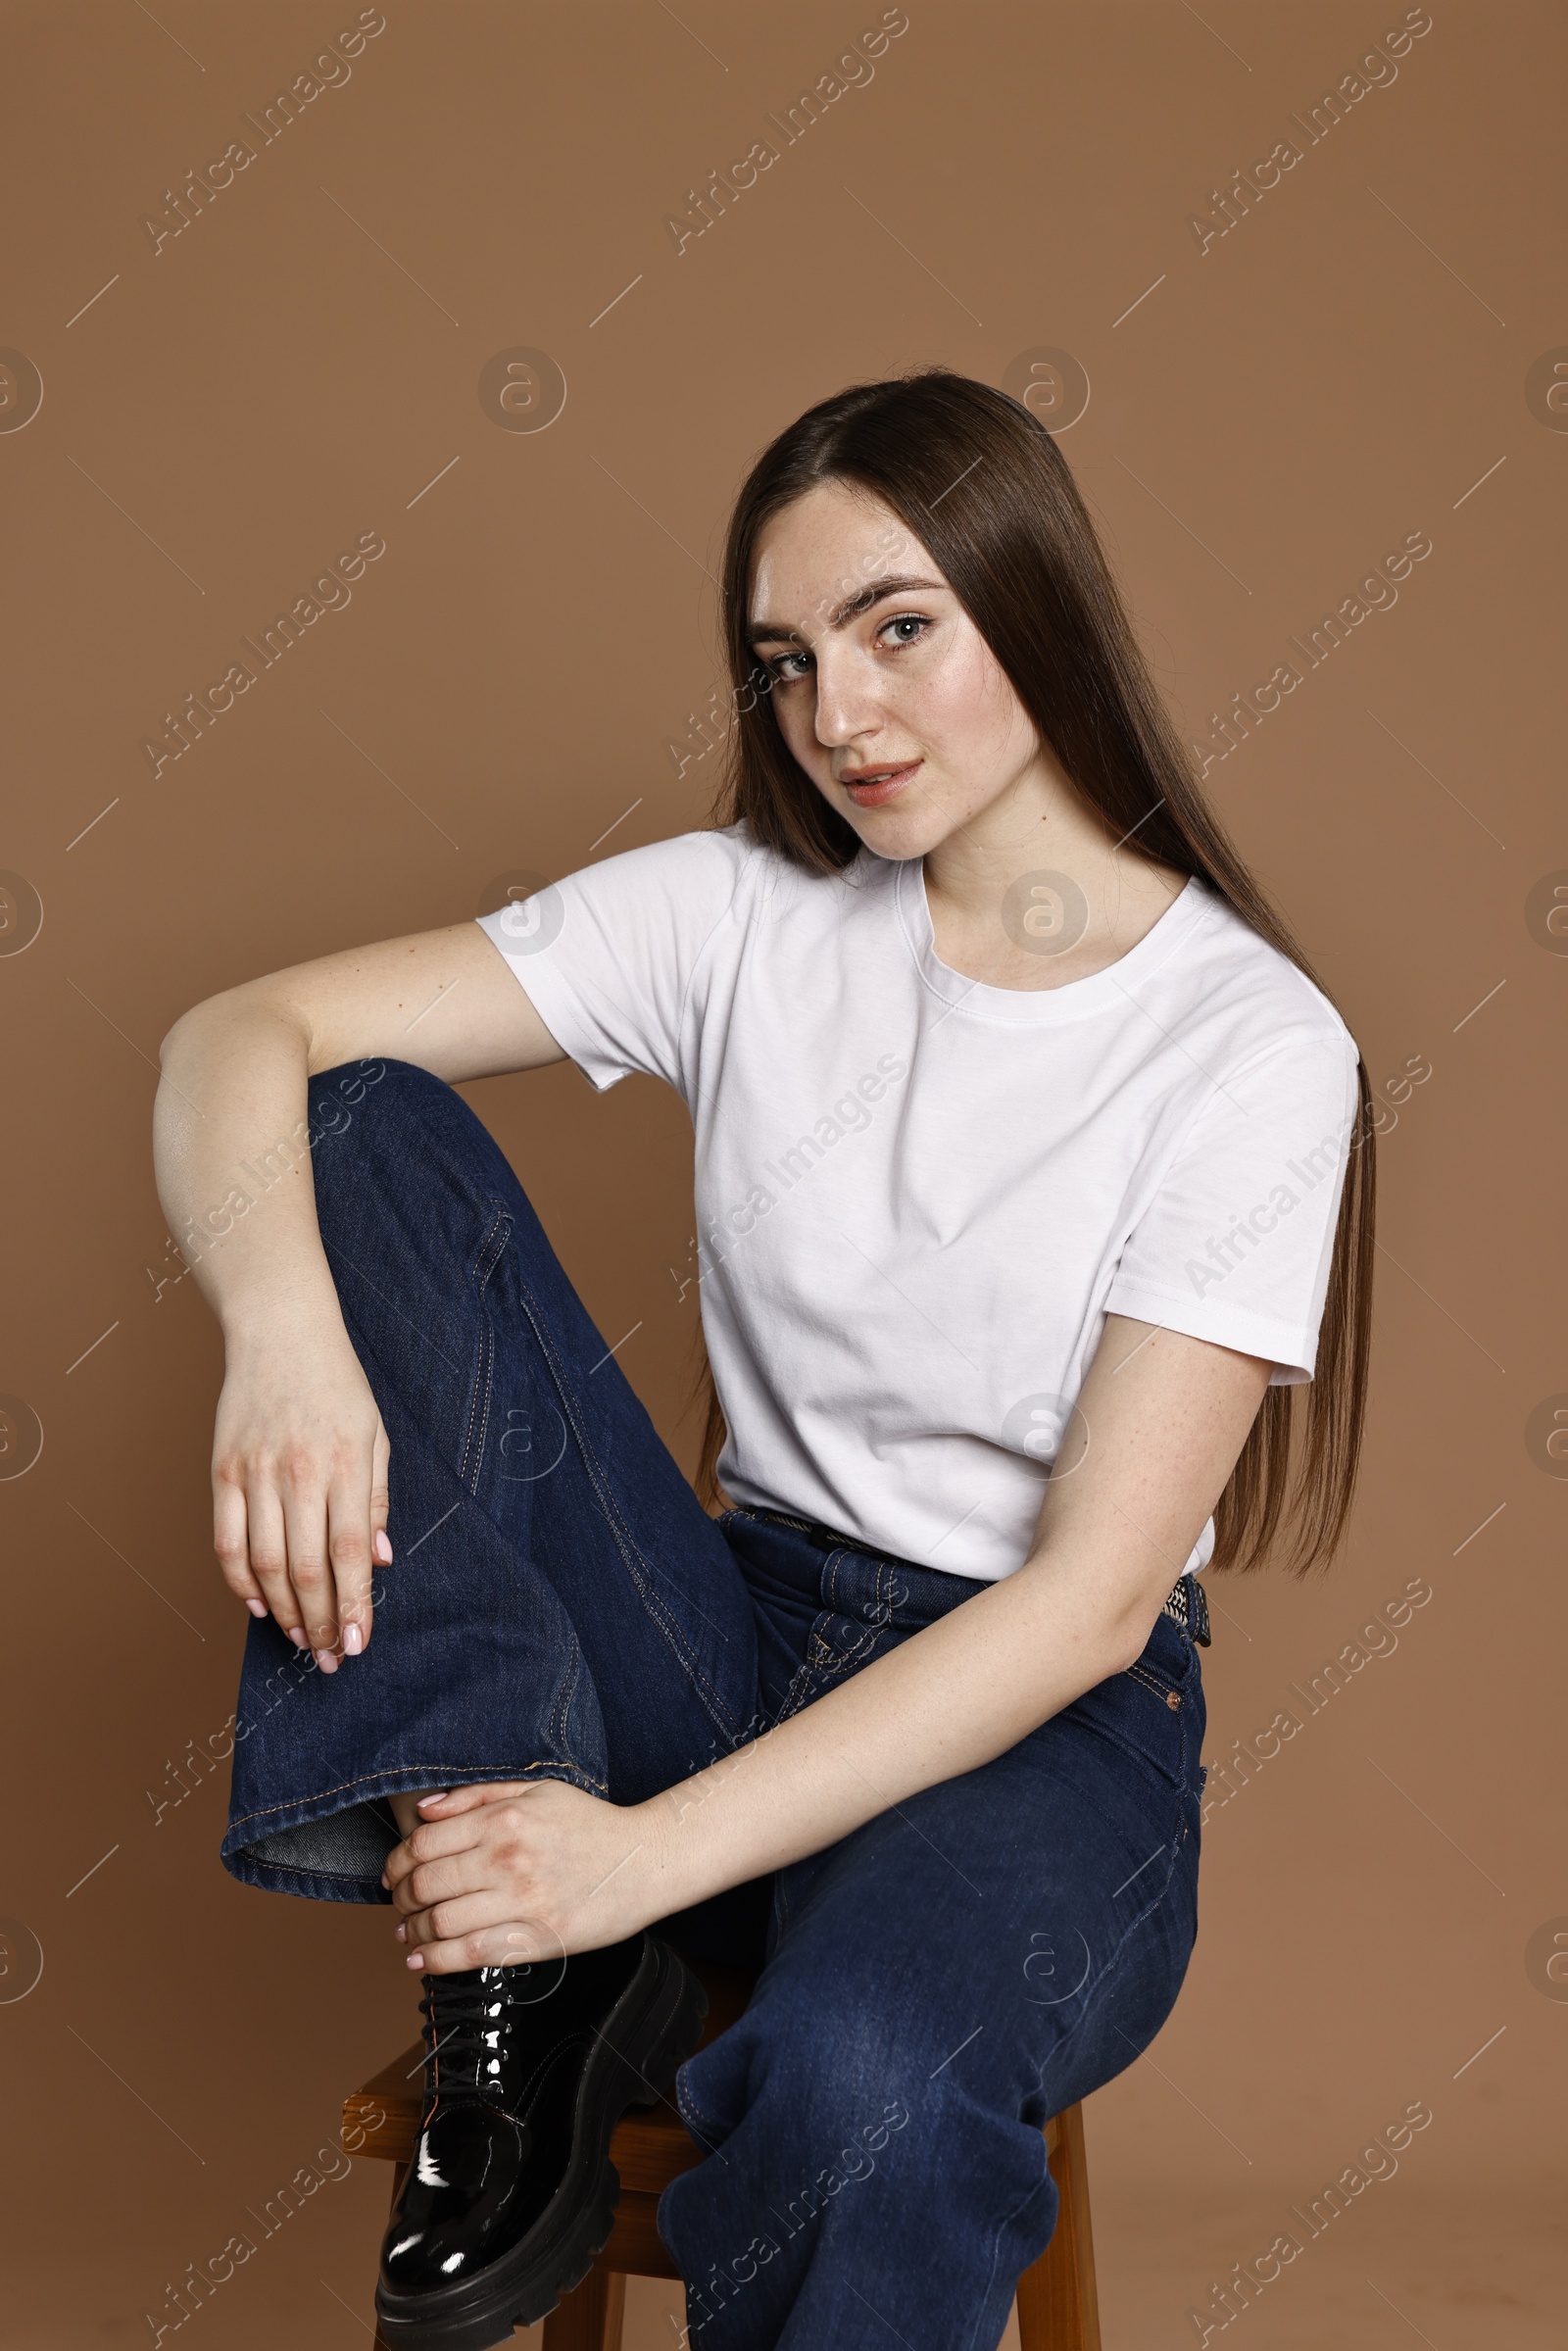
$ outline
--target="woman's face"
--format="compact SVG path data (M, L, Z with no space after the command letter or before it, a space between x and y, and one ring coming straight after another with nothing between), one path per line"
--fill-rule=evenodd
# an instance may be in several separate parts
M834 482L806 493L776 514L760 537L749 621L754 654L766 669L779 728L790 751L822 795L877 855L896 860L923 856L993 806L1048 788L1039 738L1012 686L928 553L885 505L867 493Z

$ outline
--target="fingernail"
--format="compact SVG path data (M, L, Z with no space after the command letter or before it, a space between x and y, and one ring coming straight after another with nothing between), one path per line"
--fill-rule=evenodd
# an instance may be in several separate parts
M330 1650L318 1649L316 1653L318 1667L324 1673L333 1674L338 1670L339 1660Z
M406 1923L400 1923L395 1930L395 1939L406 1942L407 1936Z
M254 1617L259 1619L267 1617L269 1611L266 1601L257 1598L251 1598L246 1601L247 1607Z
M296 1627L290 1629L287 1636L291 1642L299 1648L304 1650L309 1644L306 1636L302 1628Z
M344 1649L347 1654L357 1656L363 1651L363 1641L360 1628L357 1623L351 1622L345 1628L343 1638Z
M422 1952L415 1952L408 1957L406 1964L410 1972L417 1972L423 1969L423 1957Z
M384 1530L377 1532L372 1546L372 1554L379 1563L390 1564L393 1556L389 1539Z
M389 1879L383 1870L380 1881L382 1887L390 1890L390 1886Z

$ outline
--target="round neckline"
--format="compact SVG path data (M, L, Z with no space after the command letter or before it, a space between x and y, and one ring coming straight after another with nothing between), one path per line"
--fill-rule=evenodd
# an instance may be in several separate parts
M1195 925L1215 910L1215 900L1198 875L1192 875L1149 930L1127 953L1100 971L1048 990L1007 989L970 978L943 962L936 951L933 921L925 889L921 857L894 861L893 892L900 924L923 983L949 1005L989 1021L1024 1025L1052 1025L1120 1005L1186 942Z

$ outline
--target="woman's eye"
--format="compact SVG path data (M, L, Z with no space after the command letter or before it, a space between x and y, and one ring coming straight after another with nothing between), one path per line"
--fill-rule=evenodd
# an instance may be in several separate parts
M929 616L911 613L894 616L884 622L878 632L879 638L886 638L888 630L910 631L888 640L895 650L917 643L933 624ZM811 657L808 652L794 651L770 658L763 665L775 684L784 685L798 681L811 666ZM797 669L790 664L801 664Z

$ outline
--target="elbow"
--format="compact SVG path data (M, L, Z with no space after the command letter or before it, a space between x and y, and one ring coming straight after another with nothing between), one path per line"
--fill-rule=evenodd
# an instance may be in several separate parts
M1107 1630L1107 1645L1110 1657L1107 1673L1125 1672L1138 1663L1149 1643L1163 1607L1162 1601L1152 1608L1143 1602L1135 1608L1121 1610Z
M165 1034L160 1045L160 1062L166 1073L173 1062L205 1048L213 1040L233 1032L237 1024L259 1009L265 1015L269 1007L260 1001L255 983L242 983L200 1001L179 1015Z
M192 1005L177 1017L161 1040L159 1051L160 1066L166 1073L196 1046L221 1016L219 1008L225 1004L232 992L220 992Z
M159 1045L159 1058L161 1067L167 1070L171 1061L193 1032L207 1006L205 1003L199 1003L178 1016L164 1035Z
M1099 1667L1100 1680L1127 1670L1141 1659L1162 1612L1170 1587L1164 1581L1153 1591L1147 1576L1140 1583L1130 1576L1118 1575L1114 1563L1079 1560L1069 1565L1042 1551L1025 1564L1053 1612L1064 1609L1086 1661Z
M1125 1640L1118 1629L1117 1636L1110 1647L1105 1679L1126 1672L1138 1661L1147 1645L1147 1640Z

